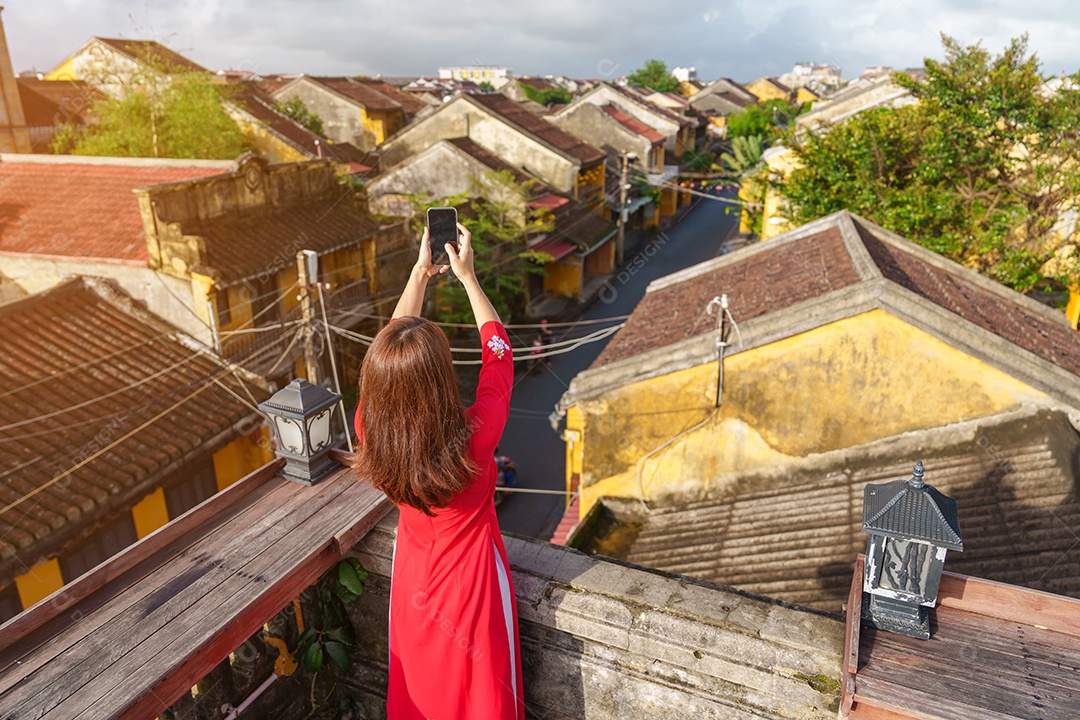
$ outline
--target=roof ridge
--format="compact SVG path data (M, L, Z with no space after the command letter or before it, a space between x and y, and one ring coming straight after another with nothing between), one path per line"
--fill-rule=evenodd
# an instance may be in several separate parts
M748 257L786 245L826 230L831 227L839 228L842 216L848 211L841 211L812 221L772 238L753 243L726 254L721 255L652 281L646 288L646 294L690 280L728 265L743 261Z
M852 214L853 221L864 228L876 239L948 273L958 275L983 290L988 291L1005 301L1014 302L1052 322L1070 327L1064 313L1056 312L1045 305L975 270L943 256L864 217Z

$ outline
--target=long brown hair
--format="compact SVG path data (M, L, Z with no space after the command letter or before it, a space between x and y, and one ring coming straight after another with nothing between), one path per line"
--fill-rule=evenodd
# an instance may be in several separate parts
M357 471L368 478L396 504L409 505L431 516L433 507L443 507L464 488L478 467L468 454L469 431L446 335L434 324L420 317L402 317L390 323L379 332L363 360L359 383L363 437L357 456Z

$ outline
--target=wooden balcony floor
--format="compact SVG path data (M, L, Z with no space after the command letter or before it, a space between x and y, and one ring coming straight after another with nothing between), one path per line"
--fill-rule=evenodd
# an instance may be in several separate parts
M948 573L943 576L938 607L931 611L931 639L923 640L865 627L854 631L860 605L849 606L849 643L858 649L845 671L845 696L850 692L850 720L897 720L902 717L920 720L1074 720L1080 716L1080 600ZM857 661L857 672L847 673Z
M155 718L345 554L391 507L384 496L343 469L311 488L275 477L280 460L253 473L0 627L0 718Z

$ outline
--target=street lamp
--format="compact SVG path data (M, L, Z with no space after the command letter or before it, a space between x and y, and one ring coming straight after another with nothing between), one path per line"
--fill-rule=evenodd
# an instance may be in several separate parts
M921 461L916 464L911 480L867 485L864 490L864 510L863 531L869 534L865 561L862 623L878 628L923 639L930 638L928 608L935 605L947 549L964 551L955 501L923 482L924 467Z
M278 473L287 479L307 485L313 485L334 470L338 464L329 458L332 440L331 423L334 409L341 396L322 387L298 378L270 398L259 405L259 409L268 416L275 436L277 454L286 460L286 466Z

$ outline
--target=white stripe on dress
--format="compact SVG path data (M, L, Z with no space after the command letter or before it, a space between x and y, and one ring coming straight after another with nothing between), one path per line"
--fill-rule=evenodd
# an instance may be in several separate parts
M517 715L517 691L515 638L512 606L513 598L510 591L508 577L496 544L492 539L493 545L502 605L505 621L509 646L511 686L514 696L513 705L516 719Z

